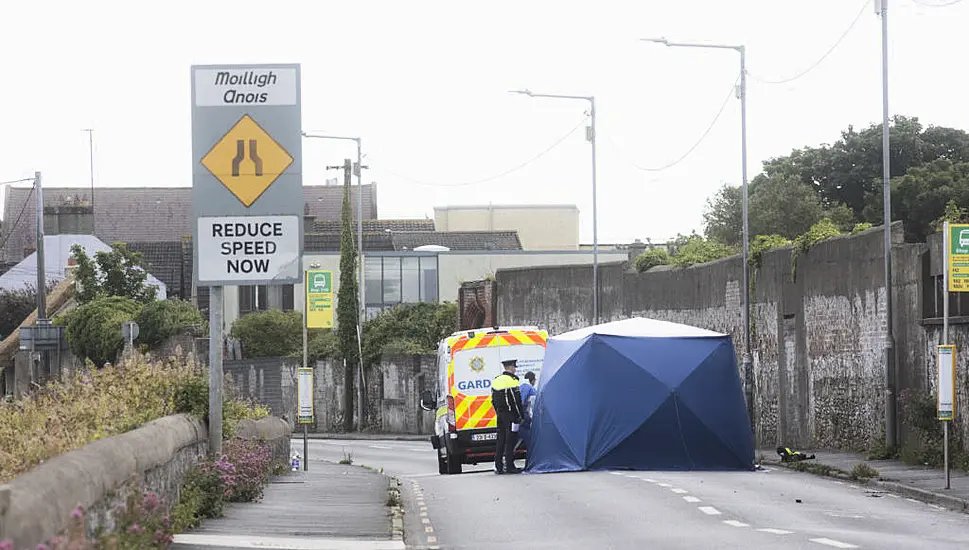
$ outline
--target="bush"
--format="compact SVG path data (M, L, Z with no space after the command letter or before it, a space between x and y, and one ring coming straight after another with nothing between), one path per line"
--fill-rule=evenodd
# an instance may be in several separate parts
M773 249L791 245L791 241L780 235L757 235L751 242L749 249L749 255L748 260L749 264L755 267L760 267L763 259L763 255L768 251Z
M144 306L136 320L139 326L139 334L138 341L152 348L159 346L168 339L192 327L199 327L203 332L207 330L207 325L200 311L190 302L178 299L165 300L152 302Z
M266 357L283 357L293 355L302 351L302 313L297 311L284 312L275 310L270 310L246 314L234 322L229 334L240 341L245 356L249 358Z
M679 267L687 267L695 264L699 264L713 261L733 255L737 252L735 248L719 242L711 240L707 240L697 235L693 235L687 239L686 243L682 245L671 259L671 263Z
M31 288L26 288L23 290L6 290L0 289L0 340L14 332L36 307L36 292Z
M670 263L670 257L667 251L662 248L653 248L645 251L636 258L635 265L637 272L644 272L654 267L661 265L666 265Z
M322 359L342 359L339 344L339 340L337 334L331 329L313 329L309 331L308 340L308 360L311 362Z
M90 442L133 430L149 421L179 412L191 413L203 419L208 412L208 393L207 378L197 365L174 362L150 362L143 360L129 360L120 365L113 365L53 381L29 396L8 402L0 402L0 484L8 481L50 458L78 448ZM227 398L223 404L224 425L230 432L242 417L256 419L269 415L265 407L252 406L238 399Z
M380 314L365 324L363 346L364 364L369 366L379 362L383 354L398 353L412 354L423 353L436 353L438 342L458 329L457 305L453 303L446 302L441 304L427 303L401 304Z
M124 340L122 334L122 324L126 321L133 320L141 311L141 304L129 298L114 296L96 299L73 310L66 316L68 341L73 354L80 359L90 359L98 368L106 363L116 361L124 346Z

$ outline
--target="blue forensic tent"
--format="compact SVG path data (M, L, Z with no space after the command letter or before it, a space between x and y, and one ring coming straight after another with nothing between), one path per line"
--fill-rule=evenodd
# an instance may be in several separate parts
M754 470L754 443L731 336L689 326L643 318L636 318L585 328L549 338L536 399L526 466L527 473L621 469L644 470Z

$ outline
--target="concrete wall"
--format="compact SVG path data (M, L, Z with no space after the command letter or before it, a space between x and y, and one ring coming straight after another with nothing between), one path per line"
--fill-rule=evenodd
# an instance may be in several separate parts
M513 230L517 231L524 250L535 251L562 250L577 250L579 246L579 209L573 205L538 205L532 206L526 205L508 206L482 205L480 206L465 206L435 207L435 226L438 231L452 231Z
M884 354L886 318L881 229L876 228L853 236L845 236L820 243L798 259L792 277L792 250L784 249L765 253L760 269L752 270L752 346L756 387L757 443L770 447L780 444L808 447L872 448L884 438ZM742 261L739 256L684 269L663 266L642 274L626 272L619 265L600 267L600 310L602 322L640 316L694 325L732 335L738 354L743 350L742 309ZM583 266L498 271L498 315L500 324L537 324L555 334L591 324L591 268ZM932 390L937 329L923 329L922 302L929 262L929 248L923 244L902 244L901 223L894 224L893 273L894 326L899 389ZM966 325L954 324L950 330L958 343L967 337ZM965 380L967 365L965 354L960 354L960 382ZM959 414L969 413L965 400L961 401ZM966 393L965 383L960 383L960 393ZM909 436L903 425L900 436Z
M170 508L176 503L185 475L207 451L207 426L189 415L174 415L153 421L131 432L96 441L78 449L51 459L0 487L0 541L11 540L16 548L31 548L61 534L68 524L72 510L79 505L85 509L88 534L92 538L100 527L113 532L117 512L132 491L140 489L157 493L164 505ZM288 462L290 429L282 419L270 417L258 421L244 420L238 425L237 438L264 441L271 447L275 461Z

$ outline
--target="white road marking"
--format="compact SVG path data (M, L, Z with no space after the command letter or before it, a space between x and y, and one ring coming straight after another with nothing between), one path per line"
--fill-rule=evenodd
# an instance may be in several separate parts
M841 485L844 485L845 483L841 481L834 481L833 483Z
M888 493L887 496L897 499L901 498L899 495Z
M686 502L693 503L700 502L701 500L702 499L692 496L684 496L683 498Z
M642 478L644 482L645 481L651 483L657 483L657 481L653 479L649 478Z
M427 542L430 543L435 543L437 542L437 538L434 536L428 536L427 538Z
M672 484L664 483L659 483L658 485L661 487L668 488L672 487Z
M426 524L424 525L429 525L430 523L430 519L426 517L425 517L423 518L422 519L422 523Z
M374 449L389 450L393 450L393 447L389 446L381 445L369 445L369 447Z
M710 506L700 506L698 509L704 513L708 515L719 515L722 513L714 507Z
M402 541L392 541L384 540L370 541L355 539L269 537L233 535L176 534L174 538L176 544L210 547L251 548L276 548L282 550L403 550L407 548Z
M858 548L858 546L851 544L831 539L825 538L814 538L812 539L808 539L812 542L837 548L847 549L854 548Z
M939 510L945 510L945 508L941 506L933 504L928 504L929 507Z
M678 494L684 494L688 493L688 491L684 489L676 488L674 488L670 490L673 491L671 492Z
M434 532L433 527L429 526L425 526L425 532L428 533L432 533Z
M773 534L783 535L788 534L793 534L793 532L791 531L779 529L769 528L763 528L761 529L757 529L758 531Z
M736 520L724 520L723 523L731 526L738 527L749 527L749 524L744 523Z
M624 473L615 471L610 471L609 474L614 475L622 476L625 475Z
M913 503L921 503L918 500L910 498L906 498L905 500L906 500Z

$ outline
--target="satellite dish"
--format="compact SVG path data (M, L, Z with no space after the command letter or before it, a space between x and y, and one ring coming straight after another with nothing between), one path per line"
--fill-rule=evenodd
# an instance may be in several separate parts
M444 246L438 245L422 245L424 246L415 247L412 251L419 252L446 252L450 251L450 248Z

